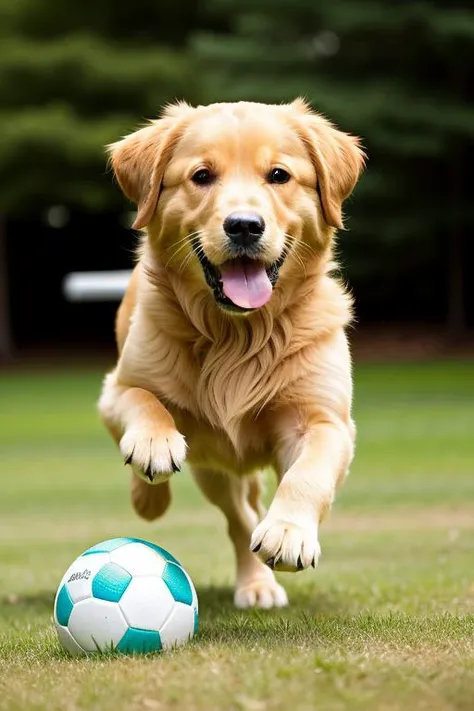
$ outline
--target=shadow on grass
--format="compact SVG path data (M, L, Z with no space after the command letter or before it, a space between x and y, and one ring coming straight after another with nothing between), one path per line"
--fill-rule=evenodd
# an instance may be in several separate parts
M304 610L308 614L326 615L347 614L348 610L348 601L334 590L316 590L312 588L293 589L287 585L290 604L288 608L267 610L260 610L260 613L272 616L284 616L288 617ZM201 614L210 619L214 619L222 614L234 613L238 612L233 604L234 590L230 587L198 587L198 594ZM253 611L246 610L241 612L246 615Z
M238 610L233 606L233 590L229 587L212 587L198 588L200 608L200 619L199 634L194 644L232 644L246 646L256 644L270 646L276 643L314 642L321 641L326 635L325 628L330 620L346 619L350 613L347 601L334 591L292 590L290 585L289 596L291 605L287 608L276 608L269 610L256 609Z
M303 590L289 591L290 607L285 609L259 610L261 615L290 617L303 611L309 614L326 615L347 614L347 603L334 591ZM231 613L252 614L254 610L237 611L233 603L234 590L230 586L210 587L198 587L200 613L210 622L222 615L227 615ZM52 612L55 594L53 591L43 591L30 595L22 595L10 594L0 598L0 612L27 610L38 613Z
M190 644L199 646L210 644L232 644L236 646L251 646L257 644L270 647L274 645L302 643L318 644L333 634L333 624L338 619L340 625L350 614L347 602L335 591L316 591L312 588L292 590L290 584L290 608L263 610L259 609L237 610L233 604L233 589L229 587L198 587L200 613L198 637ZM51 619L53 611L54 591L43 591L35 594L21 596L11 595L0 598L0 618L18 621L24 615ZM54 643L48 652L49 656L60 659L68 659L67 655Z

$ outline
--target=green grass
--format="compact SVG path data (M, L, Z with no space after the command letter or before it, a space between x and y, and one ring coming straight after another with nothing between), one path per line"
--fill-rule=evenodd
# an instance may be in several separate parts
M288 590L292 607L282 612L235 612L232 607L233 558L222 518L202 498L186 473L175 476L173 509L161 522L146 525L133 515L128 503L128 473L93 411L101 380L100 372L7 373L0 380L0 710L120 711L241 709L246 711L287 710L433 711L472 710L474 702L474 367L466 362L409 365L359 365L355 368L358 445L355 463L322 534L323 557L317 571L279 577ZM160 542L182 560L197 584L201 609L199 635L184 650L143 658L105 657L72 661L60 649L50 620L55 589L65 569L83 549L103 538L122 535L141 536Z

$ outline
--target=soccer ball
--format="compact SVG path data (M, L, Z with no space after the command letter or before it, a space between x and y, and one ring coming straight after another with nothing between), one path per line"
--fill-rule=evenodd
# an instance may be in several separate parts
M181 564L169 553L159 546L137 538L115 538L100 543L86 550L67 570L59 586L54 603L54 620L59 639L64 648L73 655L81 655L101 651L113 650L125 653L146 653L174 647L186 642L196 633L198 624L198 601L193 583Z

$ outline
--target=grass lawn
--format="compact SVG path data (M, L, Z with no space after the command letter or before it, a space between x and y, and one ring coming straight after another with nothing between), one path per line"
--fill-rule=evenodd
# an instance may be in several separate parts
M415 711L474 710L474 366L468 363L356 366L356 418L359 434L356 461L322 534L323 555L318 570L279 576L289 591L291 607L281 612L235 612L232 607L233 558L221 515L204 501L186 473L175 476L173 510L158 524L146 524L134 516L128 503L128 472L95 414L94 405L100 386L101 372L9 373L0 377L0 710L5 711L67 711L228 710ZM200 599L200 634L181 651L143 658L108 657L71 660L60 649L51 622L53 594L65 569L81 551L103 538L126 535L145 537L160 543L180 558L196 582Z

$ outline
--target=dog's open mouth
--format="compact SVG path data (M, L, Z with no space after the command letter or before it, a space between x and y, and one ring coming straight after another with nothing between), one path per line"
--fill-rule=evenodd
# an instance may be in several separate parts
M219 305L229 310L245 312L260 308L266 304L271 298L273 289L277 282L280 268L283 262L283 257L269 266L258 260L244 256L231 259L218 267L214 266L203 253L202 249L195 249L196 253L201 264L207 283L212 290L215 298Z
M223 293L233 304L243 309L253 309L262 307L270 300L273 289L266 267L261 262L244 257L240 257L227 261L219 267Z

